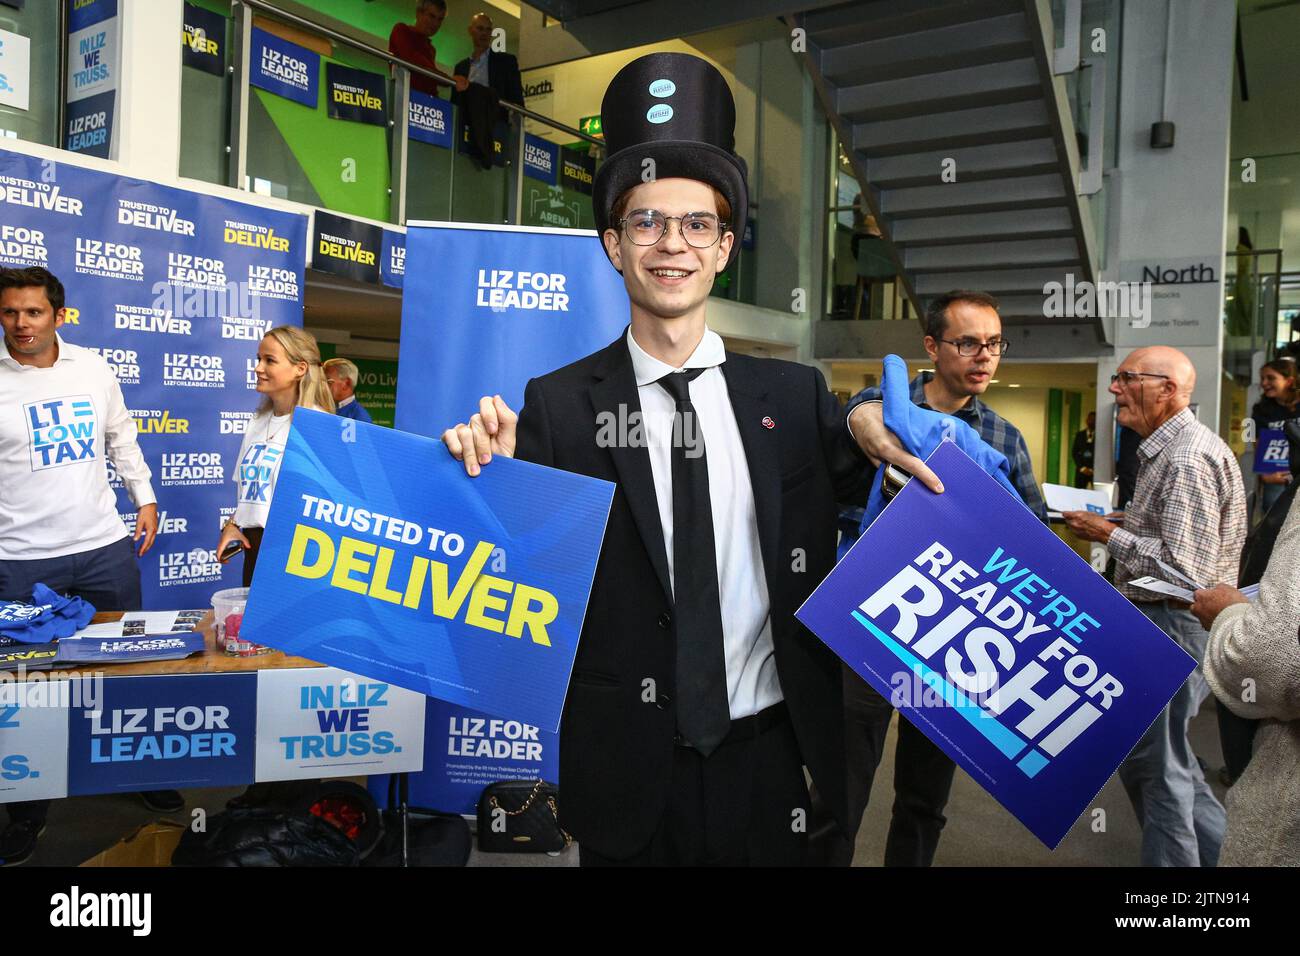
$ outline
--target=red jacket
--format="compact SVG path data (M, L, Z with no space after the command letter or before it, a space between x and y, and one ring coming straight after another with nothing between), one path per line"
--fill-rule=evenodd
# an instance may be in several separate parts
M388 48L390 53L407 61L430 70L438 71L435 60L435 50L429 38L418 32L410 25L403 23L396 23L390 34ZM410 88L435 96L439 96L439 84L422 75L412 74Z

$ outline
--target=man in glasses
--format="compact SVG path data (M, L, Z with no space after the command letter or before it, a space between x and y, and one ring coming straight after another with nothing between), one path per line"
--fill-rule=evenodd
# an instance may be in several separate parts
M1138 476L1133 498L1124 514L1123 525L1088 512L1065 512L1066 522L1080 538L1105 544L1116 561L1115 583L1118 590L1195 659L1198 666L1118 769L1143 829L1142 866L1216 866L1225 826L1225 811L1208 786L1186 732L1209 690L1200 668L1209 636L1186 605L1128 585L1134 579L1149 575L1189 589L1188 579L1202 589L1235 584L1246 535L1245 489L1238 463L1230 448L1212 430L1197 421L1189 406L1195 383L1195 367L1181 351L1163 346L1136 349L1121 364L1108 389L1115 399L1117 422L1140 435Z
M1009 478L1027 507L1046 523L1048 511L1035 479L1027 446L1020 431L981 401L1007 347L995 297L983 292L957 289L934 299L926 309L924 346L936 370L917 374L910 386L913 404L959 418L971 426L988 445L1005 455L1011 468ZM885 866L931 866L946 818L944 813L956 767L954 762L906 719L900 719L895 756L894 782L895 798L884 858ZM893 713L893 706L857 675L845 669L850 771L854 786L855 814L865 809ZM863 390L849 402L850 414L862 404L880 400L879 387Z

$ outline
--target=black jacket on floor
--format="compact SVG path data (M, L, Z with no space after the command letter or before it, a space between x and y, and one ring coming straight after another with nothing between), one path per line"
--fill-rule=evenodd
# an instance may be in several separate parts
M666 554L647 447L599 447L597 414L640 411L631 355L623 335L606 349L528 383L518 426L517 458L617 483L560 728L561 824L582 844L606 857L625 858L647 845L665 809L674 750L675 634ZM777 672L804 760L824 801L850 840L858 821L848 821L841 663L837 657L792 615L835 565L837 500L864 502L873 470L846 430L843 411L816 368L784 361L728 353L722 368L749 467L770 606ZM645 701L646 679L654 680L655 700Z

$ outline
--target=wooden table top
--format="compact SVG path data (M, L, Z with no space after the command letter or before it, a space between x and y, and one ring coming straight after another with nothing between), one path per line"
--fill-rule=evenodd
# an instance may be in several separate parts
M181 660L161 661L149 661L121 664L92 663L72 668L42 671L46 675L75 676L97 673L107 677L184 675L253 672L262 670L321 667L319 663L275 651L258 656L245 658L230 656L216 646L212 612L210 610L195 629L204 631L206 648L202 655L195 654ZM125 612L99 612L93 617L92 624L119 621Z

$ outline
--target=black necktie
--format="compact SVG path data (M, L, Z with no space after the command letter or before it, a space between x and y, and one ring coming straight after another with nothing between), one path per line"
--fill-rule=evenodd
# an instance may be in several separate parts
M698 368L668 375L656 382L674 398L676 407L672 449L674 614L676 625L677 730L699 752L709 755L727 734L730 722L719 589L716 568L715 543L703 436L689 393L689 382L706 370Z

